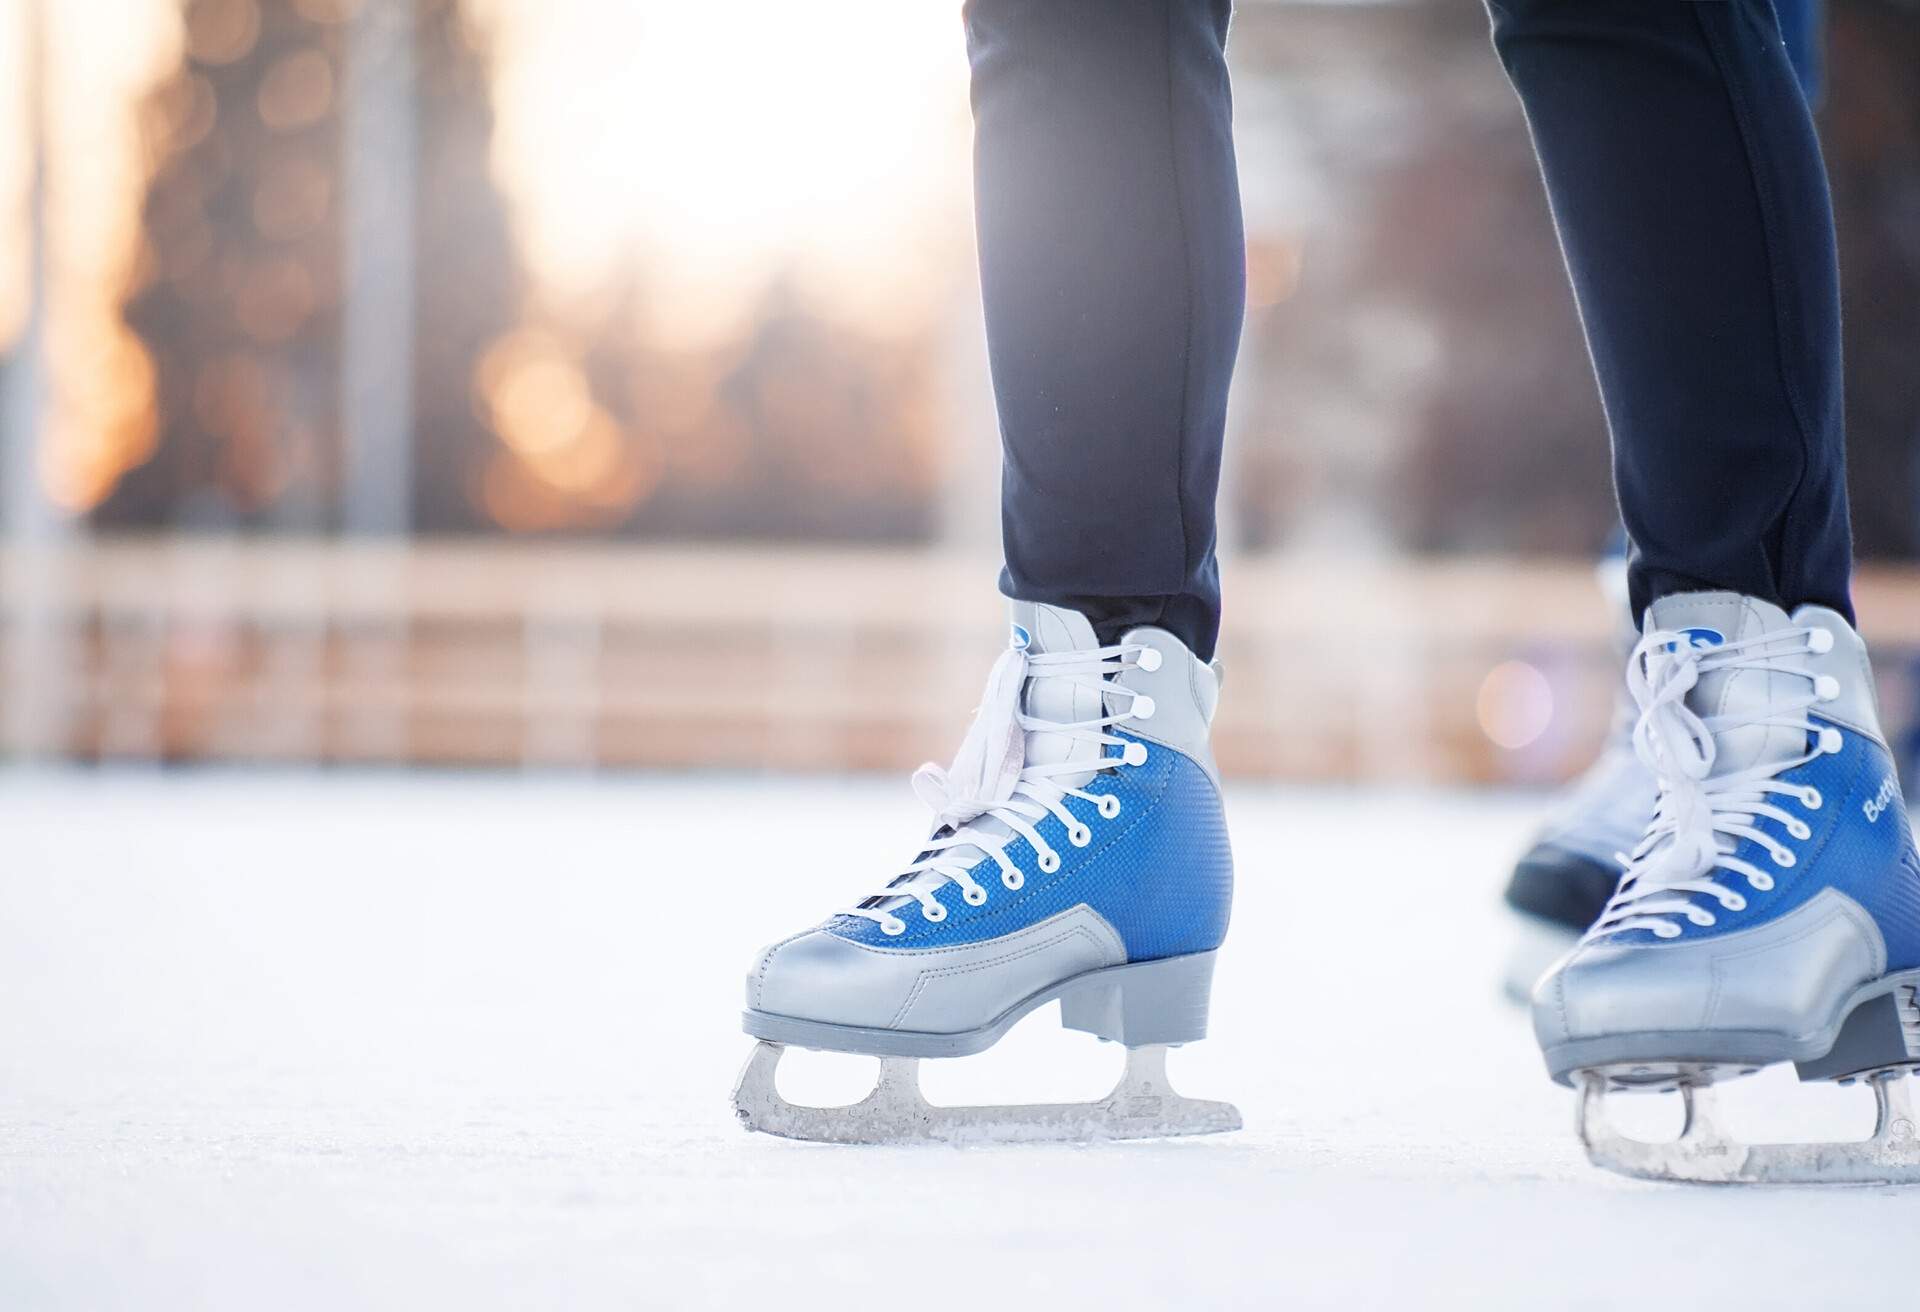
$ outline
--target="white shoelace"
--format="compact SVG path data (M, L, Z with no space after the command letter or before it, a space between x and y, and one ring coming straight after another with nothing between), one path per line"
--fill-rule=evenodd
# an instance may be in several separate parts
M1793 849L1757 824L1762 817L1778 822L1797 841L1810 837L1810 826L1773 800L1789 797L1811 812L1824 801L1816 788L1786 782L1777 777L1843 745L1839 730L1815 724L1806 713L1816 704L1838 697L1838 681L1791 663L1788 657L1831 650L1834 635L1821 628L1794 628L1705 648L1694 648L1688 635L1667 631L1648 632L1637 644L1628 668L1628 685L1640 712L1633 735L1637 756L1660 781L1655 814L1633 852L1616 854L1624 866L1621 887L1586 937L1590 939L1634 929L1646 929L1663 939L1681 935L1676 916L1704 928L1716 919L1689 894L1714 898L1726 912L1743 910L1747 899L1721 881L1723 871L1743 878L1753 891L1773 888L1773 874L1732 854L1740 839L1752 839L1779 869L1791 868L1797 860ZM1737 669L1798 676L1808 681L1809 695L1773 702L1757 714L1697 715L1684 700L1704 674ZM1813 745L1801 756L1757 762L1752 767L1711 777L1717 754L1716 735L1736 728L1765 726L1799 730Z
M905 924L893 913L903 898L915 899L925 920L939 922L948 913L933 893L948 882L958 885L968 906L986 903L989 893L969 873L986 857L996 862L1005 888L1018 891L1026 878L1004 849L1019 837L1031 843L1043 874L1059 870L1060 854L1042 837L1036 825L1050 814L1063 821L1070 844L1082 848L1092 841L1091 831L1065 804L1070 797L1093 803L1105 819L1119 816L1119 797L1066 783L1067 776L1089 776L1118 764L1139 765L1147 759L1144 745L1107 733L1110 727L1153 714L1152 698L1107 678L1135 666L1149 672L1160 667L1160 652L1137 644L1048 653L1009 648L995 663L978 710L951 768L924 763L911 778L916 793L934 812L932 835L921 856L882 891L843 913L875 920L890 937L904 932ZM1028 715L1020 707L1029 680L1064 680L1101 696L1118 693L1127 699L1125 711L1085 721L1058 723ZM1034 763L1024 759L1028 732L1099 746L1101 759ZM1106 747L1122 747L1120 756L1106 756ZM977 823L989 817L1005 829Z

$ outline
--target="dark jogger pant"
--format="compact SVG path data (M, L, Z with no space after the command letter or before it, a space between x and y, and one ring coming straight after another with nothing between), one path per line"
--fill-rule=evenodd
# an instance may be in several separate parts
M1613 433L1616 484L1632 545L1634 613L1664 593L1721 587L1791 605L1817 601L1849 614L1850 553L1841 420L1838 287L1830 206L1818 145L1769 0L1490 0L1496 47L1529 117ZM1244 255L1224 54L1229 0L968 0L966 18L975 110L978 229L990 359L1004 440L1005 593L1085 610L1105 639L1141 622L1163 624L1207 656L1219 631L1214 512L1228 387L1243 314Z

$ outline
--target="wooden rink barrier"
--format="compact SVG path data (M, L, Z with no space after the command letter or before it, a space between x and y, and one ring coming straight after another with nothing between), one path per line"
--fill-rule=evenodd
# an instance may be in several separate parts
M283 540L157 536L109 539L0 554L0 738L7 757L87 761L839 771L901 769L951 753L1002 638L992 559L940 550L466 541ZM1242 558L1226 566L1225 686L1215 742L1223 769L1237 777L1401 783L1551 782L1583 767L1603 733L1619 673L1608 612L1587 561L1522 559L1389 560L1336 566L1298 557ZM1920 570L1865 569L1856 591L1897 753L1907 758L1920 644Z

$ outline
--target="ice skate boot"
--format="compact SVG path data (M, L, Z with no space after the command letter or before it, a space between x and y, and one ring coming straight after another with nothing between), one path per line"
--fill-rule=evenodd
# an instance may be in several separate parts
M1634 750L1633 733L1637 712L1623 682L1618 686L1610 729L1600 756L1568 789L1511 874L1503 897L1513 926L1513 944L1505 966L1504 989L1514 1002L1525 1004L1541 975L1575 946L1604 910L1620 879L1617 854L1631 849L1644 830L1655 805L1656 782ZM1600 587L1617 619L1616 648L1622 667L1639 636L1629 611L1625 559L1613 556L1597 569Z
M1920 1145L1901 1078L1920 1061L1920 859L1877 713L1865 649L1850 625L1831 609L1805 605L1790 617L1772 604L1727 592L1667 596L1651 608L1627 675L1637 705L1636 748L1660 783L1656 813L1627 860L1618 891L1577 949L1535 988L1532 1019L1552 1077L1581 1087L1580 1132L1593 1162L1623 1173L1657 1179L1726 1182L1920 1182ZM1715 1122L1709 1100L1713 1081L1791 1060L1803 1080L1868 1081L1879 1099L1880 1120L1873 1138L1853 1143L1745 1146L1730 1139ZM1603 1104L1612 1091L1678 1088L1687 1102L1687 1126L1677 1141L1652 1143L1622 1137L1607 1126Z
M1232 863L1207 734L1218 688L1216 672L1163 629L1141 627L1102 647L1084 617L1067 609L1014 602L1013 644L997 663L953 767L922 766L913 785L935 814L919 855L875 896L763 952L748 977L744 1029L759 1040L734 1092L735 1111L747 1128L789 1137L846 1143L1115 1139L1218 1132L1241 1126L1232 1105L1183 1099L1166 1085L1165 1048L1205 1037L1214 957L1228 926ZM1127 1070L1109 1099L1091 1104L968 1108L929 1105L917 1090L918 1059L967 1056L992 1046L1021 1016L1057 1000L1063 1025L1127 1045ZM775 1091L775 1068L786 1045L881 1057L879 1087L847 1108L791 1105Z

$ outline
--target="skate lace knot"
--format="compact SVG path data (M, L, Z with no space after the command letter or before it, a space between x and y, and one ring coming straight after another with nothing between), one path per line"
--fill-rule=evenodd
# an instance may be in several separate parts
M929 839L917 860L876 894L843 913L876 921L890 937L904 932L905 924L896 913L911 898L927 921L945 920L947 909L933 894L946 883L956 884L968 906L983 905L989 893L970 873L985 858L996 862L1007 890L1021 889L1026 875L1004 849L1022 837L1032 846L1042 873L1058 871L1062 859L1036 827L1050 814L1061 820L1074 847L1092 842L1091 830L1065 804L1070 797L1093 803L1102 818L1115 818L1121 809L1118 796L1086 790L1098 774L1119 766L1145 763L1145 745L1107 732L1114 726L1152 716L1153 699L1110 678L1130 668L1158 669L1160 652L1142 644L1120 644L1093 649L1035 653L1012 647L996 660L972 724L951 766L925 763L911 776L914 791L933 813ZM1084 721L1061 723L1027 713L1022 696L1039 680L1061 680L1096 694L1101 709L1117 693L1124 709ZM1054 760L1029 760L1029 746L1045 739ZM1072 751L1078 745L1093 745L1093 754Z
M1823 804L1818 789L1781 780L1781 775L1842 746L1840 731L1814 723L1807 711L1840 695L1837 682L1792 661L1797 655L1830 651L1833 635L1822 628L1792 628L1708 647L1695 647L1687 633L1648 631L1636 646L1627 670L1628 687L1640 712L1633 732L1636 755L1659 781L1658 799L1653 817L1632 852L1615 854L1624 869L1620 887L1585 939L1645 928L1663 940L1680 936L1680 917L1705 928L1716 920L1697 898L1711 898L1729 913L1743 910L1747 899L1724 882L1728 874L1739 877L1754 891L1770 890L1774 875L1734 854L1741 839L1753 840L1779 869L1790 868L1798 861L1792 848L1757 822L1773 819L1796 841L1810 837L1810 825L1780 804L1789 799L1811 812ZM1702 716L1685 701L1706 674L1734 670L1790 675L1805 680L1809 691L1802 697L1775 698L1750 711ZM1737 728L1797 729L1807 747L1802 755L1763 760L1743 769L1715 773L1719 736Z

